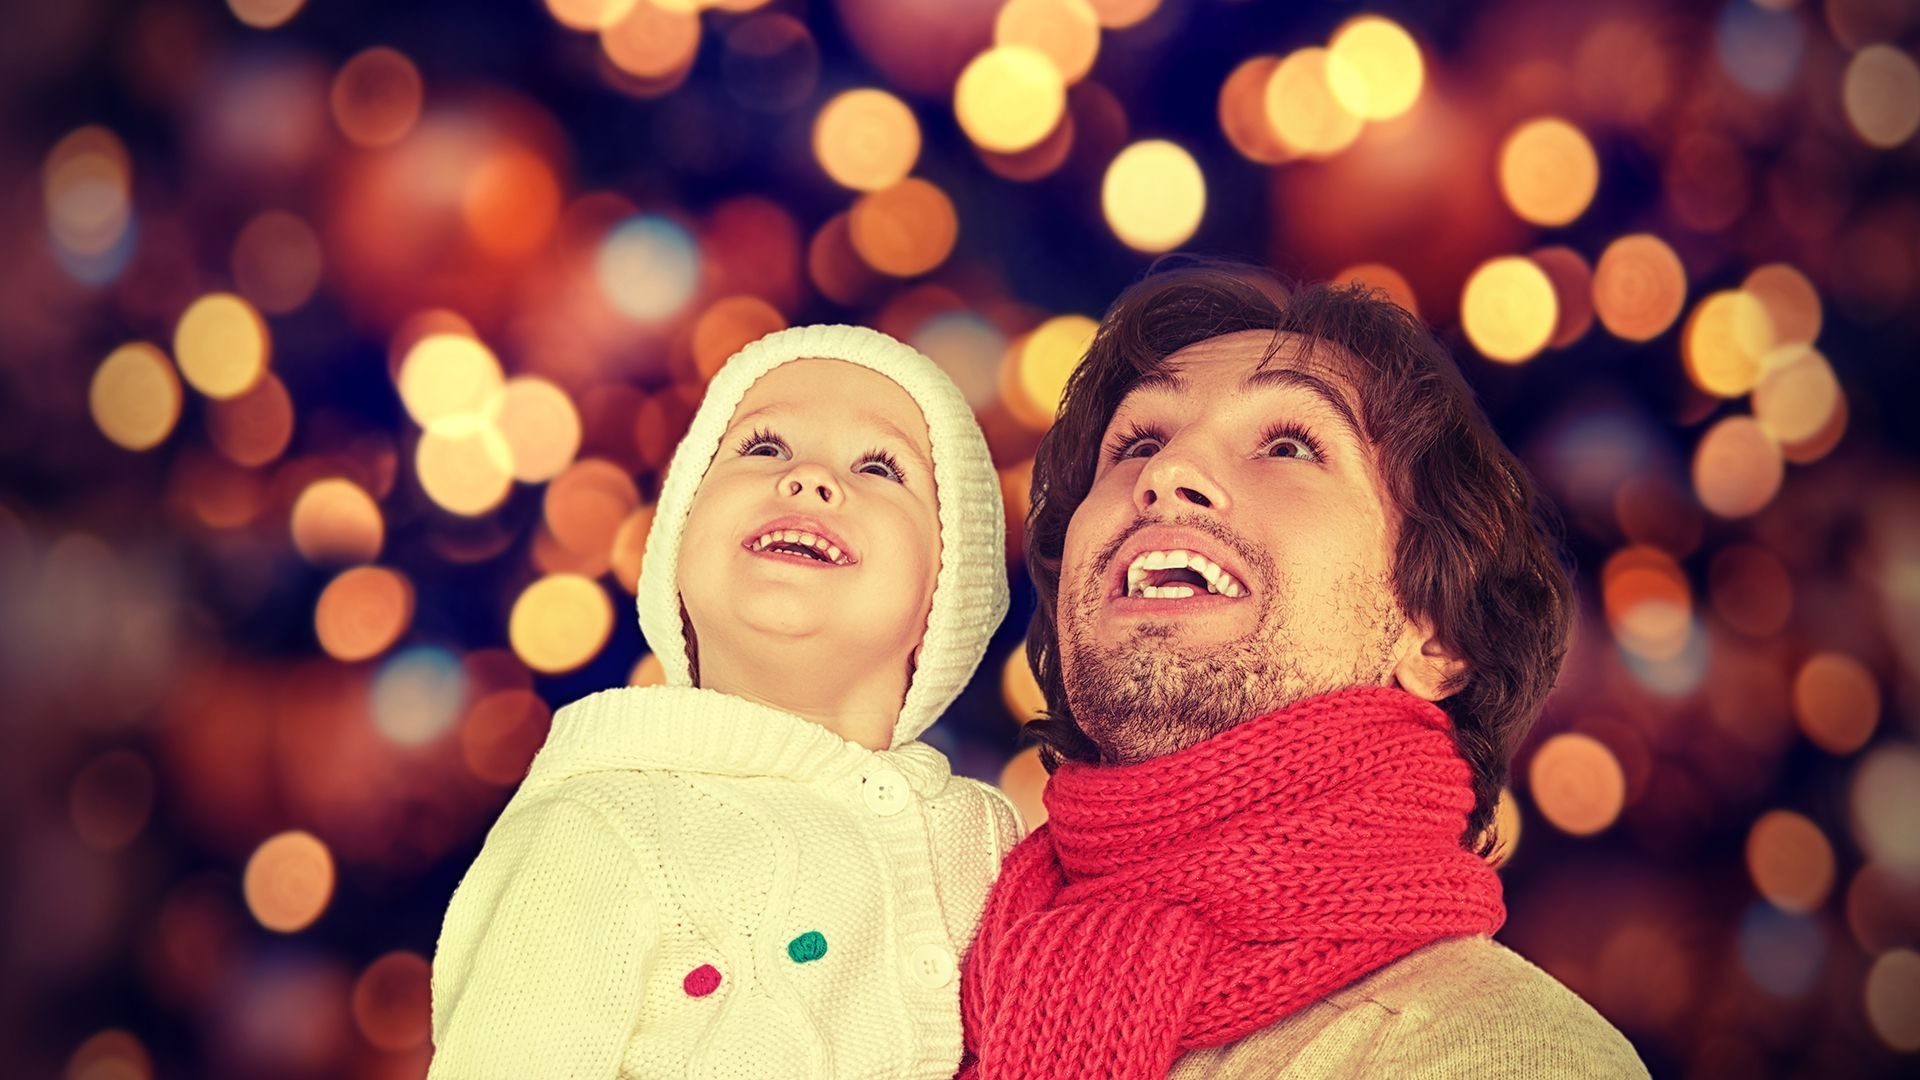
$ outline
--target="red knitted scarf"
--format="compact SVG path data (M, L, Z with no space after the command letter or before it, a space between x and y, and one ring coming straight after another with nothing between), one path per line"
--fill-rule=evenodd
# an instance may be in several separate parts
M1435 939L1495 931L1505 918L1495 871L1459 842L1474 801L1469 770L1452 743L1446 713L1402 690L1358 689L1320 696L1241 724L1196 746L1130 767L1061 764L1044 792L1050 820L1008 855L965 967L962 996L967 1047L980 1080L1050 1077L1162 1078L1181 1051L1230 1043Z

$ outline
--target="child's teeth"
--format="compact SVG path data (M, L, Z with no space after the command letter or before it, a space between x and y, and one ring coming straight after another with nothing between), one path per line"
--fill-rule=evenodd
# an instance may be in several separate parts
M841 550L837 546L829 545L827 549L827 553L830 559L836 563L840 561L842 554Z
M815 535L809 532L801 532L798 537L798 542L810 547L815 545L817 538Z

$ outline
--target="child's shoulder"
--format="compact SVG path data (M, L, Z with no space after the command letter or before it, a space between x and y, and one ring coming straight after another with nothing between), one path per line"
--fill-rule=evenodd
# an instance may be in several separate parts
M1011 799L997 787L987 782L955 774L949 780L940 797L961 800L971 805L978 805L995 814L1004 813L1018 817L1017 811Z
M522 788L502 812L501 822L520 815L548 815L557 807L568 806L591 812L612 832L626 832L636 824L643 824L654 819L657 797L657 779L646 770L611 769L583 772L557 777L543 778L536 784Z
M996 786L974 779L957 775L952 777L935 801L951 812L957 812L971 821L979 831L1009 844L1024 836L1025 829L1020 813L1010 798Z

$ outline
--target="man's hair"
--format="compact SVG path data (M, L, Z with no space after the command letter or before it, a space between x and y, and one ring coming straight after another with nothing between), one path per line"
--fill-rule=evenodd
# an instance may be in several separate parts
M1525 471L1492 428L1444 346L1409 312L1364 287L1310 286L1291 293L1272 275L1243 265L1203 261L1154 273L1120 294L1103 318L1087 354L1067 383L1058 417L1035 453L1026 558L1038 600L1027 641L1028 658L1047 702L1046 715L1026 726L1050 771L1062 760L1099 761L1099 751L1071 716L1062 673L1057 613L1063 546L1070 520L1092 486L1105 427L1129 390L1181 348L1222 335L1255 330L1298 335L1302 351L1344 371L1356 394L1361 425L1389 503L1400 519L1389 575L1393 593L1408 617L1430 619L1436 637L1466 663L1441 705L1453 720L1455 742L1472 771L1476 801L1462 843L1490 844L1486 833L1513 753L1540 711L1564 660L1572 610L1572 586L1561 557L1556 524Z

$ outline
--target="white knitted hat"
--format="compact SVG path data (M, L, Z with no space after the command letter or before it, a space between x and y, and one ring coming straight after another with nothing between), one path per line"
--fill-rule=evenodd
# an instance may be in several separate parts
M736 408L752 384L775 367L796 359L837 359L865 366L895 381L915 400L929 428L942 552L926 631L910 686L894 730L892 749L918 738L957 697L981 660L989 639L1009 608L1004 513L998 480L983 435L964 397L946 374L924 355L879 331L857 326L813 325L774 332L742 348L717 373L669 465L647 543L637 600L641 631L664 668L668 686L692 684L676 581L679 549L694 495L712 462Z

